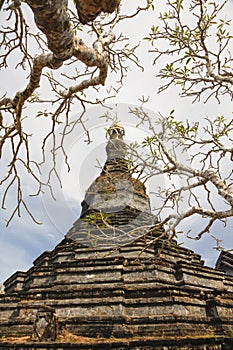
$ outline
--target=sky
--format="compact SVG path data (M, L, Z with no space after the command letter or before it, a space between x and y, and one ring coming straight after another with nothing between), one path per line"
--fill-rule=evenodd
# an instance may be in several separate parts
M198 120L206 116L212 117L218 115L225 115L232 119L232 102L225 97L220 105L213 99L205 103L192 103L192 99L180 98L178 88L172 88L160 94L156 93L161 83L155 76L159 67L152 66L153 55L148 53L148 45L142 41L138 53L141 65L145 67L144 72L132 65L122 88L116 97L108 101L107 109L97 106L88 108L86 116L86 124L90 130L92 141L89 145L85 142L86 136L80 126L76 128L75 132L67 138L66 145L71 167L71 171L67 174L67 168L59 157L57 163L59 173L63 184L61 189L54 180L54 191L56 200L52 199L47 191L39 197L31 197L27 200L34 215L41 224L35 224L23 210L21 218L15 217L7 228L5 222L15 198L14 188L11 192L8 201L9 210L0 210L0 284L17 270L26 270L31 267L33 262L43 251L52 249L61 241L80 213L80 204L84 197L86 190L100 172L97 160L102 164L105 162L106 128L111 124L103 118L98 118L108 110L111 111L111 115L117 115L126 131L126 142L140 141L148 134L148 130L144 128L135 129L136 122L128 112L129 106L139 106L138 98L150 96L147 107L156 120L159 113L167 115L173 108L178 119ZM164 9L158 4L154 13L146 13L124 24L122 29L132 41L136 43L147 35L151 25L155 23L155 15ZM25 72L11 68L0 71L2 83L0 89L1 96L7 91L12 97L17 90L24 88L26 81ZM212 248L210 237L206 236L200 241L193 241L181 236L180 240L185 242L185 246L202 255L207 265L213 266L219 253ZM26 123L29 130L34 130L34 138L31 146L33 155L38 156L38 141L46 126L47 121L40 118L27 118ZM231 236L233 223L231 222L226 230L220 222L215 228L216 234L223 233L223 242L228 249L233 248ZM35 186L25 173L23 180L25 192L31 193ZM200 221L192 217L185 225L198 228ZM225 10L226 17L233 13L233 2L229 1ZM42 176L42 181L49 170L49 162L44 165ZM37 110L30 107L30 113L35 115ZM42 86L42 89L46 95L48 86ZM49 158L49 144L46 150ZM110 74L109 83L114 78ZM58 136L60 131L59 126L56 132ZM148 192L152 185L148 184ZM78 111L73 114L74 120L76 115ZM27 16L31 16L29 11Z

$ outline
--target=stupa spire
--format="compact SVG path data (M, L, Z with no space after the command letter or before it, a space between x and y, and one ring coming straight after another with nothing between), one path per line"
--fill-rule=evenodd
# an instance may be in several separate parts
M144 226L146 231L157 219L151 214L149 199L144 185L140 180L133 177L129 166L130 162L127 158L127 146L124 141L125 129L117 122L115 122L107 129L106 136L108 140L106 147L107 158L100 175L96 178L86 192L85 197L82 203L82 211L79 219L75 222L73 227L68 233L66 237L70 239L78 241L82 244L93 245L117 244L126 242L130 239L134 239L142 234L143 221L145 221ZM132 234L127 234L127 232L132 232ZM125 231L125 235L121 234Z

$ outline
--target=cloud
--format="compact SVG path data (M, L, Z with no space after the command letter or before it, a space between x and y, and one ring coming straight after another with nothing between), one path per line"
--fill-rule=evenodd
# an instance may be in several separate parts
M29 202L29 206L34 215L44 224L40 225L37 225L29 218L27 214L22 211L22 218L15 217L7 228L6 228L4 220L0 220L0 284L14 272L20 270L24 271L28 269L32 266L33 260L37 258L44 250L50 250L54 248L56 244L60 242L65 237L50 220L44 210L40 197L38 200ZM66 219L63 217L64 223Z

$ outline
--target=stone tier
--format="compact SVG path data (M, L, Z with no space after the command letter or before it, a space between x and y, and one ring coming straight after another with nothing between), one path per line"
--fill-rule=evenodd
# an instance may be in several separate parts
M177 248L176 243L157 239L156 243L148 247L141 241L116 249L104 248L84 247L75 242L71 242L66 239L51 252L47 251L34 261L34 266L26 272L17 272L5 282L5 288L6 294L0 297L0 336L25 336L33 334L36 316L41 307L50 307L55 310L59 325L59 329L64 328L75 335L95 338L99 337L108 338L156 337L160 339L165 338L222 337L233 337L233 278L221 272L204 266L199 256L192 251L181 247Z
M145 235L149 238L151 234L155 236L155 238L159 236L161 237L165 236L164 229L158 225L156 217L150 213L140 212L138 209L127 206L122 209L118 207L113 208L111 212L104 212L92 209L88 209L83 216L74 223L72 228L67 233L66 237L69 241L77 242L83 246L92 247L116 247L128 244Z
M175 340L164 338L163 340L159 339L111 339L111 341L103 339L79 339L72 343L70 341L66 342L45 342L37 343L33 342L21 343L14 343L0 342L0 350L65 350L88 350L92 349L99 350L111 350L123 350L127 349L136 350L232 350L233 346L233 343L231 339L224 337L220 338L194 338Z

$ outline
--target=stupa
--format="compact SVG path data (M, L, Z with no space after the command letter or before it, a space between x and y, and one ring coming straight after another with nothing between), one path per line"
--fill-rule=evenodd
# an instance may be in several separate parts
M101 173L86 192L80 217L73 225L64 238L52 251L46 251L34 261L33 266L26 272L18 271L4 282L5 293L0 296L0 349L137 349L173 350L178 349L210 350L233 349L233 276L221 270L222 264L218 264L219 270L205 266L200 256L189 249L182 247L177 248L176 242L171 240L151 211L149 199L144 185L141 181L132 177L131 165L126 158L126 146L123 139L125 130L119 124L113 124L108 131L109 140L106 147L107 159Z

